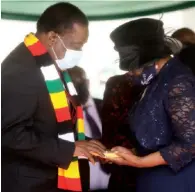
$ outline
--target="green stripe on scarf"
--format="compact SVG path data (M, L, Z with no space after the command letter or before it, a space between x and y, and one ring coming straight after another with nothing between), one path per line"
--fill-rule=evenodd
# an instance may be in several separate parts
M62 84L60 79L55 79L57 80L47 81L46 82L46 83L48 90L50 93L54 93L64 91L64 88Z

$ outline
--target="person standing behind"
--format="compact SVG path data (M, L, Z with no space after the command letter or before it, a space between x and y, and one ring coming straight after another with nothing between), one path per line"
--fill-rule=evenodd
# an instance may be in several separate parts
M177 30L172 34L173 39L174 38L177 39L185 46L192 45L190 44L195 44L195 32L192 30L188 28L181 28Z
M91 153L98 153L102 158L105 148L102 144L95 140L87 141L85 140L82 108L78 101L74 99L76 92L66 69L71 68L78 64L80 58L83 45L87 42L88 36L88 21L84 13L72 4L68 3L57 3L46 9L40 17L37 23L37 34L31 33L27 35L22 43L15 48L3 62L1 66L2 80L2 112L1 142L2 158L2 192L37 192L84 191L88 191L88 170L82 170L82 164L88 164L87 160L81 161L77 158L83 156L94 163L94 159Z
M76 67L69 69L68 70L69 73L72 79L78 94L78 99L82 105L84 110L85 133L86 136L91 139L101 139L102 132L102 128L100 116L97 109L94 99L91 96L89 90L89 80L87 79L85 71L81 68L77 66ZM96 166L90 163L90 188L93 192L95 190L100 191L107 188L108 183L109 175L107 174L103 171L99 162L96 162Z
M179 59L192 70L192 71L195 75L195 32L188 28L182 28L180 29L179 29L172 34L172 37L177 39L182 43L184 48L183 49L178 55Z
M130 75L129 70L130 62L124 62L121 64L120 62L120 69L126 72L126 74L114 76L109 79L106 84L105 89L103 101L102 114L102 141L106 147L110 149L115 146L120 145L129 148L135 147L134 139L129 133L129 129L128 114L131 109L139 98L140 94L144 88L144 86L137 85L130 81ZM125 166L109 165L106 164L105 166L111 173L109 184L109 191L117 191L130 192L136 191L135 185L136 183L136 177L137 169ZM124 46L128 47L128 36L123 37L121 29L120 35L110 34L111 39L115 45L115 50L119 47Z

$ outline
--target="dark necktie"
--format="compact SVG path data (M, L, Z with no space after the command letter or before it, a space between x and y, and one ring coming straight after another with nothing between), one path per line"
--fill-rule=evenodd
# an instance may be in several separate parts
M91 130L93 140L94 139L100 139L101 137L101 133L97 124L91 115L89 114L87 106L86 108L85 106L84 111L85 111L86 119L89 125Z

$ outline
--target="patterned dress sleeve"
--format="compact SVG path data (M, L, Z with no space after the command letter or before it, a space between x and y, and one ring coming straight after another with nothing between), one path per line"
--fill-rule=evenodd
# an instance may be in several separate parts
M168 99L166 107L171 121L173 137L172 138L172 143L168 146L160 150L161 155L172 169L177 172L183 167L184 167L193 160L195 159L195 80L194 76L185 76L176 78L170 88L168 95Z
M114 94L116 94L116 90L114 86L113 85L113 78L110 78L107 82L106 84L103 101L102 114L102 141L104 145L108 148L112 148L114 146L113 144L115 136L116 134L117 136L117 120L115 117L115 109L116 105L114 101Z
M125 118L128 114L129 109L129 105L131 105L131 92L130 88L126 83L125 76L115 76L110 78L106 84L106 87L104 95L102 113L102 141L104 145L108 148L111 148L117 145L121 145L127 147L132 147L131 143L127 137L123 132L128 131L124 125L124 120Z

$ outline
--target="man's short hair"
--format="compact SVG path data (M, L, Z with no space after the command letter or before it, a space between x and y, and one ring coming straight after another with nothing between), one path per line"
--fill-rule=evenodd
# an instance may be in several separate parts
M37 31L46 33L50 31L53 31L60 34L64 32L65 30L70 29L71 29L73 24L76 23L84 25L88 25L88 20L85 14L77 7L69 3L65 2L61 2L53 5L49 7L44 11L40 17L37 22Z
M186 45L189 44L195 44L195 32L192 30L188 28L183 28L179 29L172 34L172 37L176 39L177 39L182 42L182 44Z
M68 72L70 75L74 84L78 84L77 83L84 80L85 78L86 80L86 73L84 69L80 67L76 66L73 68L68 69Z

